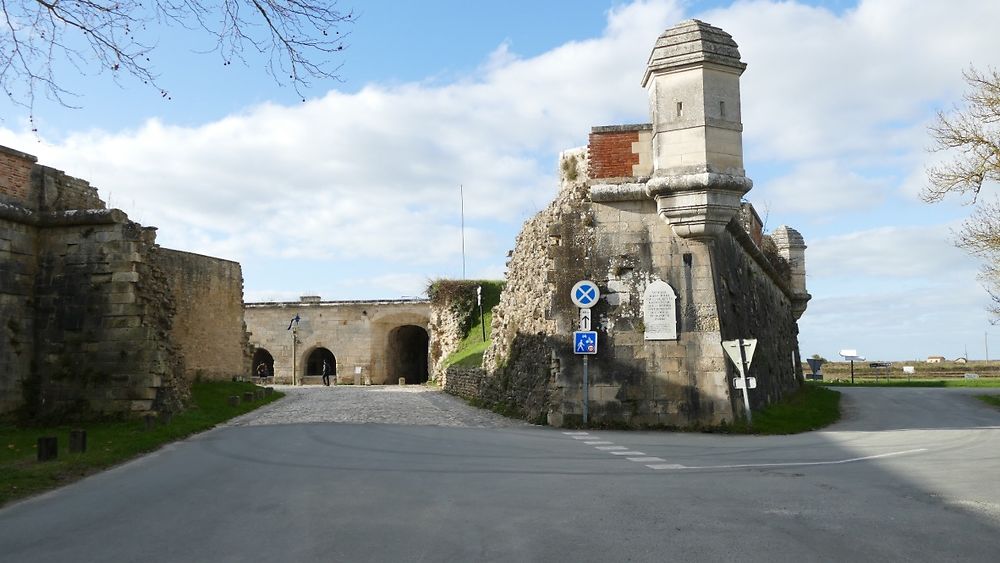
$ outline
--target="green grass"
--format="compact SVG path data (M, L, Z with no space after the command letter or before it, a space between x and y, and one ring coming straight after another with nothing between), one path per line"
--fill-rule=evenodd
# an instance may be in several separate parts
M996 407L1000 407L1000 395L980 395L976 397L986 403Z
M849 378L845 380L841 379L826 381L810 382L811 385L823 386L864 387L952 387L975 388L1000 388L1000 378L958 379L913 379L909 381L902 379L895 379L887 380L883 378L879 380L855 377L855 383L851 383Z
M221 422L250 411L280 398L283 394L276 392L260 402L244 403L234 408L227 404L227 397L260 388L250 383L226 382L200 382L192 385L192 406L184 412L174 415L169 425L159 424L147 431L143 420L133 420L39 427L20 427L7 423L0 423L0 506L17 499L40 493L66 484L159 448L163 445L211 428ZM57 460L38 463L36 449L37 439L43 436L57 436L59 449ZM87 452L80 454L71 454L68 450L70 430L79 428L87 431Z
M482 365L483 355L489 344L491 336L492 321L492 310L499 303L500 295L504 282L486 281L481 281L483 288L483 307L484 313L483 318L484 322L480 322L478 310L474 316L475 320L456 351L449 355L445 362L446 366L469 367L478 367ZM485 323L485 341L483 337L483 327Z
M750 429L743 420L735 422L728 430L737 433L764 434L768 435L793 434L819 429L836 422L840 417L840 392L825 388L806 384L798 391L781 402L753 413L753 425Z

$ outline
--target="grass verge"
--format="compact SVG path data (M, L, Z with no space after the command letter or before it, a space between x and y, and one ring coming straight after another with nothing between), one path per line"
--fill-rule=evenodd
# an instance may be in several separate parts
M1000 408L1000 395L978 395L977 398L986 403L996 407Z
M501 292L503 288L503 282L485 281L478 282L483 286L483 315L481 320L477 307L474 317L474 321L455 352L448 356L445 365L470 368L481 366L483 356L490 342L492 325L492 310L499 302ZM483 335L485 331L485 339Z
M232 406L228 405L227 398L260 388L251 383L231 382L199 382L192 385L192 406L184 412L173 416L169 424L156 424L154 428L146 431L144 420L128 420L39 427L21 427L7 423L0 423L0 506L15 500L56 488L156 449L163 445L211 428L219 423L250 411L280 398L283 394L276 392L260 401ZM37 462L37 439L44 436L57 436L59 451L56 461ZM69 435L71 429L84 429L87 433L87 451L83 453L68 453Z
M795 393L779 403L771 405L764 409L753 413L753 428L748 427L745 421L737 421L726 430L734 433L773 435L794 434L819 429L836 422L840 417L840 402L841 394L837 391L820 386L805 384Z
M951 387L976 388L1000 388L1000 378L956 379L914 379L909 381L903 380L888 380L884 379L878 380L856 378L856 382L852 384L849 379L845 380L838 380L810 382L811 385L823 386L846 387Z

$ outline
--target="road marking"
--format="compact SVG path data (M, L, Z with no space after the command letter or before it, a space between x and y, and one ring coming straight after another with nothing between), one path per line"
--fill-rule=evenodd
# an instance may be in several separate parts
M918 449L908 450L840 460L811 462L762 463L764 464L741 464L706 466L688 466L676 464L651 464L646 466L652 469L726 469L744 468L777 467L814 466L843 464L877 459L927 451L927 447Z
M590 445L610 445L614 443L610 441L588 441L583 443Z
M572 436L573 439L580 440L588 440L593 439L593 437L588 435L589 436Z
M613 451L609 453L611 453L614 455L624 455L641 456L645 456L644 452L634 451Z
M584 435L588 435L588 432L563 432L564 435L573 436Z
M658 457L633 457L631 458L626 458L630 461L643 463L662 462L667 461Z
M605 451L618 450L625 450L629 449L624 446L596 446L596 449Z

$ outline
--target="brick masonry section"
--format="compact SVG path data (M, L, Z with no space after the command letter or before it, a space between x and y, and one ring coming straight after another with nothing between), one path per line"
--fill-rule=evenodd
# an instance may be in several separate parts
M633 144L639 142L640 131L651 129L649 125L624 125L617 126L593 127L589 137L589 155L590 161L589 178L596 179L629 177L633 176L633 166L640 164L640 155L633 151Z
M30 190L30 178L32 169L37 159L33 156L5 147L0 146L0 201L5 200L23 203L27 201Z

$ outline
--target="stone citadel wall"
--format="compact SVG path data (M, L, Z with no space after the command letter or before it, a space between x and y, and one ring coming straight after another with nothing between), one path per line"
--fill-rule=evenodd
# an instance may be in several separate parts
M305 297L299 302L246 303L245 316L252 346L256 349L254 369L263 358L269 358L271 373L277 383L319 383L320 372L314 362L310 371L310 358L315 354L328 352L332 355L337 383L397 384L401 376L409 383L420 383L428 380L430 371L429 340L430 305L427 300L322 301L317 297ZM361 373L355 378L358 367Z
M155 245L155 230L131 221L123 211L107 208L90 183L36 163L36 157L0 146L0 316L6 320L0 330L0 413L20 409L29 417L62 413L119 412L180 409L187 395L183 366L216 362L216 350L184 349L172 336L178 308L177 284L186 279L208 281L207 277L188 277L190 265L169 258L169 252ZM242 331L242 320L201 318L202 311L182 309L181 317L192 316L207 324L214 322L226 325L222 330L236 336ZM242 285L229 283L217 296L229 304L242 302ZM238 264L222 261L229 279L240 277ZM244 349L227 343L223 348L241 357ZM228 368L229 373L241 372L245 367L237 361Z
M250 373L251 349L244 321L243 304L243 280L240 263L191 253L157 247L154 255L157 266L166 274L175 306L170 336L184 358L184 375L189 381L197 377L217 380Z

